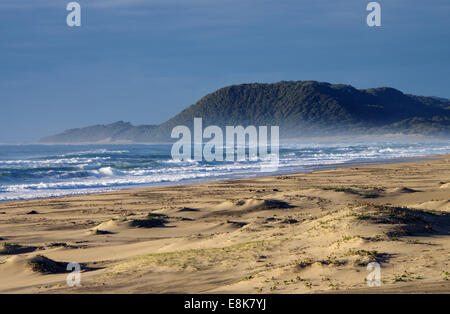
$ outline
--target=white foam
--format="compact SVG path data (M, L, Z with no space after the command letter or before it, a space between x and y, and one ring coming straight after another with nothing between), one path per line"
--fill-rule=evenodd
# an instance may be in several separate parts
M103 167L105 168L100 168L98 171L99 173L104 175L107 176L114 176L115 174L112 168L110 167Z
M270 156L239 162L223 162L205 163L192 160L180 161L170 160L153 160L149 157L149 163L133 164L134 159L125 159L117 156L113 158L107 154L116 154L131 153L127 150L113 150L99 149L59 155L54 159L48 157L42 159L0 160L0 168L11 174L16 169L27 171L45 166L51 170L33 172L34 182L23 180L19 183L9 182L0 186L0 200L7 200L26 199L95 193L116 190L139 185L144 186L155 185L167 183L178 183L195 180L203 181L220 178L228 178L238 176L251 176L259 173L270 160ZM404 157L412 157L450 153L450 144L426 144L416 143L406 145L389 143L357 143L352 145L336 144L332 145L318 144L298 145L292 144L280 146L279 171L293 172L356 161L376 161ZM58 168L70 166L70 170ZM136 168L126 169L130 166ZM84 156L89 154L93 156ZM103 156L94 156L99 154Z

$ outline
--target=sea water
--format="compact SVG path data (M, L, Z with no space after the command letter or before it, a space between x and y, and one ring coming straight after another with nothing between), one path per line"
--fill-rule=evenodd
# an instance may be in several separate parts
M323 144L305 143L300 144L290 143L281 144L279 152L279 167L276 173L261 173L261 166L264 160L250 160L239 162L209 162L188 160L184 161L174 161L170 155L171 145L0 145L0 201L29 199L86 194L142 187L183 184L219 180L223 180L274 174L302 172L319 169L340 167L344 165L386 162L398 158L450 154L450 146L449 142L381 143L369 143Z

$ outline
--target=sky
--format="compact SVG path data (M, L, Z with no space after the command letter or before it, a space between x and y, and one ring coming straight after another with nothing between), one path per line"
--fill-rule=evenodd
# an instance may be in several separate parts
M381 27L368 27L366 21L368 0L181 0L80 0L82 27L69 27L66 23L68 0L0 0L0 143L28 143L70 128L109 123L121 120L136 124L160 124L209 93L228 85L255 82L269 83L284 80L312 80L353 85L357 88L391 86L406 93L450 98L450 0L381 0Z

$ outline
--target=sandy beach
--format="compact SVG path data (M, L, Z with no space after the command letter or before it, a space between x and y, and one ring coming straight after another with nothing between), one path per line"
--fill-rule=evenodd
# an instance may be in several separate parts
M296 174L179 186L139 189L83 196L0 203L0 293L330 293L387 293L450 292L450 155L386 164L358 166ZM70 261L81 264L81 286L68 287L66 266ZM366 282L367 264L375 262L381 266L381 286L369 287Z

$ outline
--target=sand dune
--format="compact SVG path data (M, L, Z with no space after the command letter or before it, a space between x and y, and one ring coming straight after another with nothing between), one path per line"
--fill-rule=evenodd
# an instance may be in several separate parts
M450 197L449 186L450 170L449 155L422 161L411 161L382 165L360 166L298 174L180 186L131 190L79 197L0 203L0 292L51 293L111 292L140 293L262 293L368 292L372 293L395 292L428 292L450 292ZM70 262L81 263L81 287L68 287L65 266ZM381 264L381 287L367 287L368 264L373 262Z

